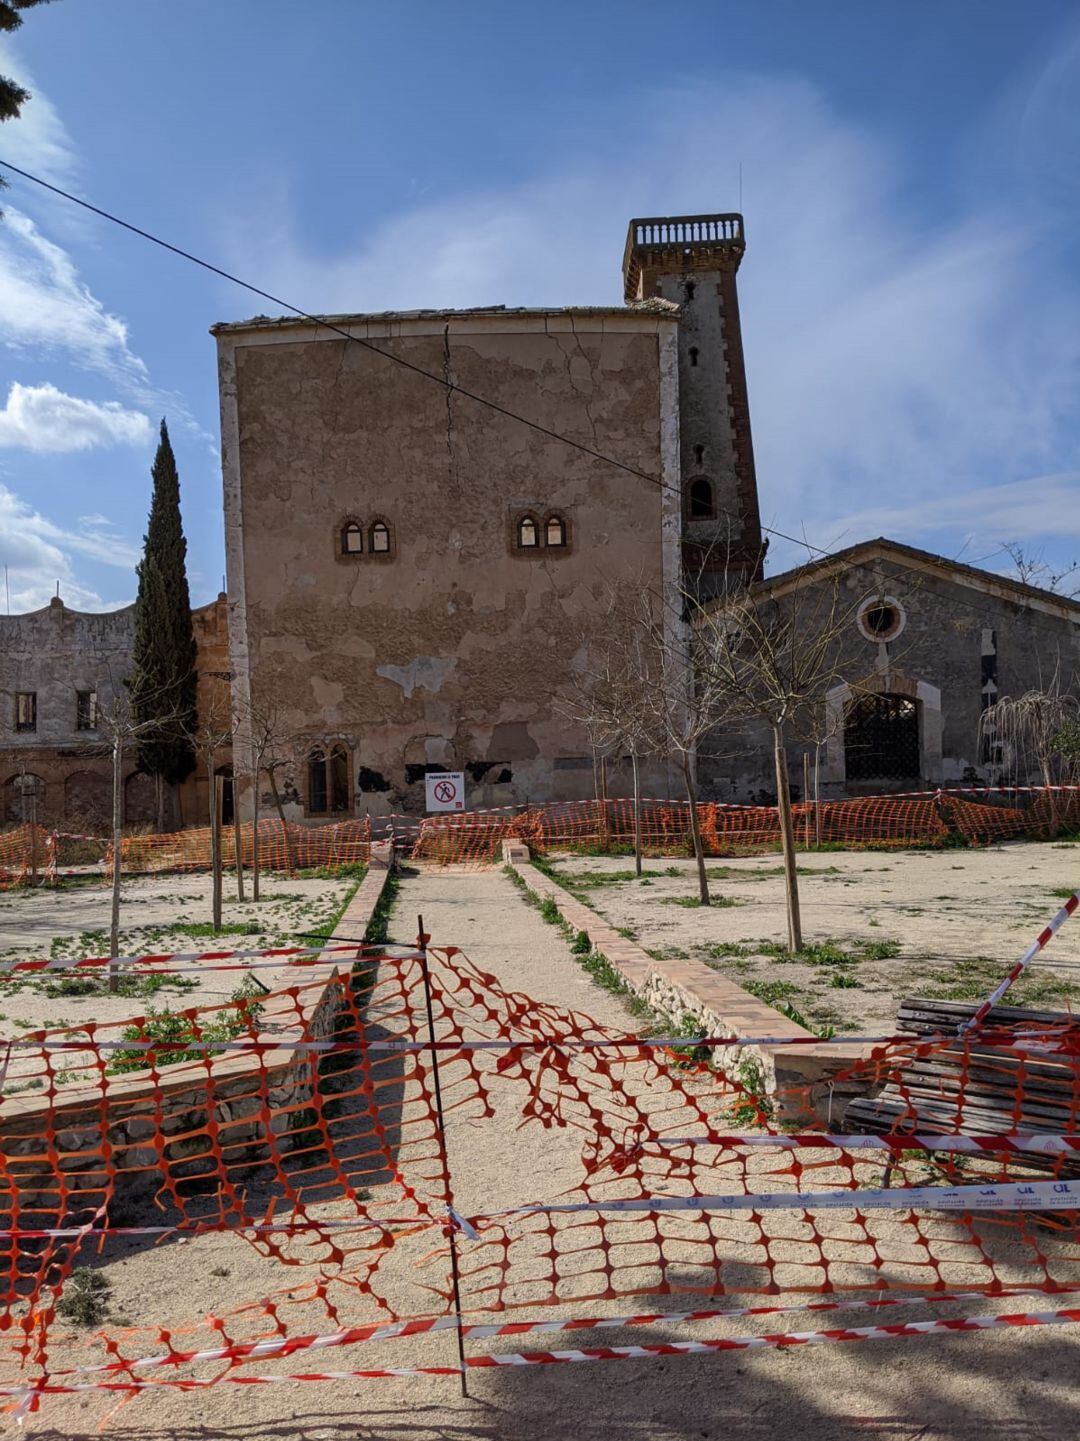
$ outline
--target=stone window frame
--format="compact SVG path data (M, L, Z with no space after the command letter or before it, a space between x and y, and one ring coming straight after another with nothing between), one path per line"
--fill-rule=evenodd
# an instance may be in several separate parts
M313 742L305 757L304 816L351 816L353 812L352 795L352 757L349 749L341 740ZM313 806L313 772L318 766L322 771L322 807ZM344 782L339 776L335 784L334 767L335 760L344 764Z
M561 557L570 553L573 546L573 527L567 511L563 508L546 510L540 507L528 507L512 514L510 525L510 546L512 555L527 559L548 555L552 557ZM535 528L537 540L535 546L522 546L520 542L521 528L526 521L531 521ZM561 543L548 544L548 527L553 521L561 524L563 539Z
M14 699L13 725L16 733L33 733L37 731L38 712L36 691L16 691ZM27 702L25 709L27 718L23 720L20 716L24 708L22 704L23 700Z
M897 639L906 627L907 614L903 606L895 596L879 590L864 597L859 603L856 613L856 624L862 637L874 644L887 644ZM894 623L885 631L876 631L867 623L866 618L873 610L891 608L895 614Z
M383 515L375 515L371 519L366 532L367 545L366 557L369 561L382 562L391 561L396 558L397 552L395 530L390 521ZM377 527L382 527L386 530L387 542L387 550L375 550L373 545L374 535Z
M99 715L98 694L96 685L76 690L76 731L83 733L93 733L99 730Z
M334 538L334 547L336 560L343 563L357 563L365 557L364 539L366 529L361 519L353 513L341 517L335 529ZM355 528L360 537L360 549L354 551L345 549L344 540L346 534L351 528Z

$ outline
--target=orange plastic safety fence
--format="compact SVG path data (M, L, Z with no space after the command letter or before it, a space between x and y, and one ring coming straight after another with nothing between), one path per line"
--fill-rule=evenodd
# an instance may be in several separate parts
M0 890L30 882L35 875L42 877L47 873L53 862L53 847L51 834L39 825L22 824L0 834Z
M823 845L863 848L939 847L950 844L982 845L1009 839L1041 839L1080 825L1080 787L985 790L867 797L792 805L796 845L809 849ZM538 853L560 850L630 851L635 841L635 806L630 799L552 803L529 808L513 816L505 812L466 813L425 818L412 849L413 859L450 863L491 863L498 859L502 841L519 839ZM716 857L758 853L779 849L781 838L777 807L701 803L696 810L705 854ZM685 855L693 853L689 804L649 799L641 802L642 850L651 855Z
M1080 1025L899 1038L856 1057L829 1079L836 1094L863 1096L859 1127L893 1144L877 1151L823 1128L821 1080L802 1082L788 1052L785 1085L766 1095L762 1053L713 1050L726 1072L685 1051L601 1027L587 1016L508 991L453 950L360 960L352 973L173 1017L35 1033L11 1044L0 1111L0 1252L6 1279L6 1313L0 1321L0 1389L79 1381L134 1388L151 1361L164 1385L226 1380L272 1354L302 1353L317 1337L347 1353L327 1368L341 1370L376 1323L404 1319L421 1331L454 1310L448 1247L454 1234L464 1311L473 1319L536 1305L574 1314L635 1296L756 1294L779 1299L1080 1290L1080 1236L1075 1209L1026 1214L1017 1203L988 1212L980 1199L949 1210L907 1187L965 1188L984 1200L995 1184L1069 1187L1080 1162ZM75 1266L112 1260L187 1236L179 1291L145 1290L138 1314L79 1333L68 1316ZM482 1162L448 1171L434 1087L434 1048L450 1131L483 1137ZM208 1232L232 1236L230 1299L210 1305L216 1248L199 1248ZM922 1132L966 1133L983 1133L962 1155L925 1147ZM1022 1149L1028 1132L1063 1132L1070 1142L1042 1155ZM535 1132L543 1147L559 1164L536 1165ZM979 1123L993 1094L994 1135ZM429 1047L428 998L436 1041Z

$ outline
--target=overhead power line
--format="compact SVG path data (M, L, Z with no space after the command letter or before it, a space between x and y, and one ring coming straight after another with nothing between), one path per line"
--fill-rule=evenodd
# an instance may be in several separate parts
M261 298L301 319L340 336L345 340L432 382L448 393L453 393L615 468L681 497L681 487L672 485L661 478L566 435L484 396L460 386L440 374L354 334L324 317L312 313L199 256L0 157L0 167L121 228ZM805 538L791 535L772 526L761 524L764 533L800 547L823 559L837 559L837 552L814 545ZM915 567L898 560L893 563L902 571L921 578L921 574ZM977 611L976 604L957 597L957 602ZM724 514L737 520L737 513L724 506Z

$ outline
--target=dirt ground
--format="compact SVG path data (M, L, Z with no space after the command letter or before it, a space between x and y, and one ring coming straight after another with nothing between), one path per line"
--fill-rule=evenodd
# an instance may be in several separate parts
M572 1436L577 1441L675 1441L675 1437L764 1441L790 1433L820 1441L972 1441L1059 1438L1075 1434L1080 1418L1075 1327L528 1368L471 1371L469 1400L460 1398L454 1377L356 1380L277 1386L224 1386L204 1392L143 1394L109 1421L109 1434L149 1441L300 1441L442 1441L535 1441ZM418 911L436 944L457 944L478 967L536 999L580 1008L608 1026L628 1026L622 1002L591 984L563 940L499 871L424 871L404 878L390 928L393 939L411 941ZM234 1236L218 1234L151 1247L114 1239L96 1265L107 1274L114 1306L134 1324L168 1326L260 1293L289 1280ZM522 1125L517 1103L479 1124L451 1112L447 1135L459 1207L464 1214L554 1193L579 1166L581 1132ZM509 1352L559 1346L637 1343L870 1322L874 1314L844 1312L579 1333L575 1336L508 1338L474 1347ZM248 1368L259 1373L453 1363L454 1341L446 1334L312 1353ZM51 1401L24 1429L52 1441L90 1441L106 1408L95 1396ZM812 925L837 933L850 890L837 883L837 909L828 909L832 890L808 904ZM780 920L758 896L769 881L746 883L757 924L741 933L779 935ZM663 906L660 919L730 923L739 911L698 912ZM892 868L898 857L828 857L842 875L883 860ZM891 899L917 908L917 857L905 857L914 875ZM964 1311L958 1306L889 1311L883 1322ZM1056 1302L1038 1297L997 1309L1046 1309ZM1059 867L1054 880L1068 878L1068 857L1047 851ZM652 1308L650 1302L622 1303L606 1314ZM605 905L632 887L604 888ZM674 894L686 894L688 885L674 878ZM995 1309L986 1303L968 1303L967 1311ZM850 917L848 935L865 922Z
M211 879L206 874L134 878L124 883L121 916L121 954L261 948L304 943L299 933L322 926L333 918L357 882L344 878L261 877L259 902L243 901L236 900L235 878L225 875L222 933L211 933ZM162 978L162 985L127 978L122 995L109 994L104 974L74 976L72 972L18 973L0 979L0 1039L14 1038L28 1030L122 1020L144 1014L150 1006L178 1009L227 1003L244 974L192 966L192 973ZM0 894L0 960L107 955L111 892L107 886L81 885L57 889L17 890ZM74 1052L58 1060L57 1069L79 1078L85 1058ZM16 1057L8 1067L5 1095L24 1087Z
M568 856L552 858L553 873L579 897L653 953L701 959L772 1004L788 1002L815 1028L832 1027L838 1032L891 1033L899 1000L912 995L978 1000L988 993L1080 882L1080 844L1018 844L978 850L826 852L798 857L805 950L795 958L787 953L783 881L777 855L709 862L713 906L699 907L693 861L650 860L640 881L626 858ZM1080 918L1068 923L1013 991L1017 1003L1062 1009L1080 1000Z

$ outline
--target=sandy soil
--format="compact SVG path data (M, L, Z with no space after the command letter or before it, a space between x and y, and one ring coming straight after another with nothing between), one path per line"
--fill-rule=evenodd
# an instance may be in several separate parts
M121 953L126 954L260 948L304 943L297 934L320 926L332 918L356 883L352 880L262 876L259 903L236 901L233 878L226 876L222 934L205 934L211 911L209 875L134 878L123 886ZM150 1006L178 1009L226 1003L243 978L243 972L207 969L167 979L159 991L135 984L127 994L110 995L100 974L97 988L89 994L72 994L71 973L16 974L0 980L0 1039L16 1037L30 1029L79 1026L91 1021L118 1021L144 1014ZM107 886L80 886L57 890L11 891L0 895L0 960L46 957L60 958L107 954L111 900ZM13 1059L4 1090L8 1095L21 1085L18 1061ZM58 1062L58 1068L80 1076L80 1057L74 1053Z
M1073 1330L1036 1330L759 1352L471 1372L471 1399L462 1400L454 1378L351 1380L285 1387L221 1387L209 1393L143 1395L112 1418L110 1434L152 1441L263 1441L355 1441L436 1441L519 1441L572 1437L577 1441L673 1441L677 1438L771 1438L791 1432L819 1441L873 1437L898 1441L981 1441L1073 1435L1080 1419ZM585 1010L604 1024L622 1028L628 1019L619 1001L590 984L554 927L546 925L500 872L427 872L404 879L390 934L410 941L419 911L436 944L458 944L476 965L535 998ZM109 1302L135 1324L171 1324L292 1280L233 1236L217 1235L153 1247L113 1243L98 1264L114 1289ZM452 1112L447 1133L459 1208L466 1212L552 1193L577 1167L582 1133L534 1125L521 1129L520 1095L481 1124ZM622 1344L843 1324L838 1316L730 1320L687 1328L663 1325L558 1338L514 1338L473 1345L510 1352L556 1345ZM251 1368L261 1374L313 1369L453 1363L453 1339L445 1334L314 1353ZM89 1441L106 1407L95 1397L54 1400L25 1427L33 1436ZM889 1313L887 1320L927 1318L927 1308ZM651 1306L623 1302L607 1315Z
M788 999L813 1025L864 1033L891 1032L898 1001L911 994L973 999L986 995L1062 904L1062 892L1080 885L1080 844L1029 844L974 850L923 852L831 852L799 856L800 888L805 946L837 941L840 951L808 952L804 960L761 953L760 943L787 946L783 884L776 855L709 863L715 905L699 907L693 861L649 860L645 880L635 880L626 858L562 857L552 863L559 878L617 927L627 927L647 950L702 959L744 986L770 988L762 997L772 1003ZM1071 921L1012 993L1025 1004L1061 1007L1080 1001L1080 919Z

